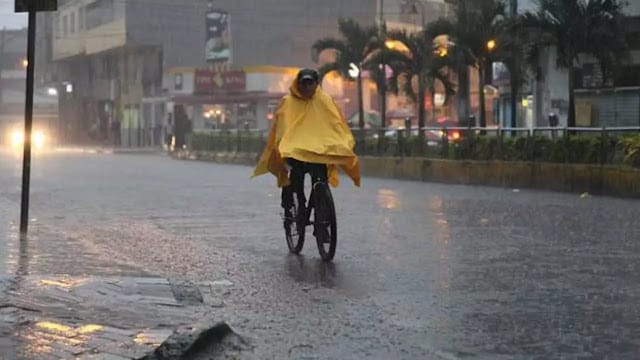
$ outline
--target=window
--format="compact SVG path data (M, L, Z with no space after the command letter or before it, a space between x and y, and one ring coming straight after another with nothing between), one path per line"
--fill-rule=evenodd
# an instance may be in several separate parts
M62 34L64 38L65 37L68 35L68 16L64 15L66 16L63 16L62 25L63 23L63 30Z
M174 75L174 89L177 90L182 90L183 88L183 75L180 73L178 73Z
M90 29L112 22L115 18L115 5L114 0L98 0L86 6L84 19L85 23L85 28Z
M79 9L78 16L78 29L79 31L83 31L85 28L84 22L85 14L85 9L86 8L82 7Z
M71 34L75 33L76 25L76 19L75 12L72 12L70 15L70 32Z

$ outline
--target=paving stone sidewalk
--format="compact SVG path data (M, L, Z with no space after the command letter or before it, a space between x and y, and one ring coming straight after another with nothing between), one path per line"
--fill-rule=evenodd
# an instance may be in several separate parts
M221 293L226 285L222 282L199 284L158 278L110 277L20 276L14 278L0 277L0 291L5 286L5 295L0 298L0 359L140 359L150 354L173 335L180 333L196 338L201 333L216 326L214 317L216 308L223 306Z

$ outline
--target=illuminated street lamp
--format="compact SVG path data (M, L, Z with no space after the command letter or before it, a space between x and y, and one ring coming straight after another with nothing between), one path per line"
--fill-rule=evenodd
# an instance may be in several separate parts
M356 64L352 63L350 63L348 72L350 77L354 79L357 79L360 73L360 69Z
M488 41L486 46L488 51L491 52L495 50L497 46L497 44L496 40L492 39Z

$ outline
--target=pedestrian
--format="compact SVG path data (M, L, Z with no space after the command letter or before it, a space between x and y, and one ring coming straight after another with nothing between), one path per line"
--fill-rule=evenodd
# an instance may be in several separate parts
M189 129L189 120L185 110L184 105L176 105L174 109L175 111L174 125L175 149L183 149L186 143L186 136Z
M171 150L172 146L174 130L173 117L172 113L168 113L167 120L167 121L164 127L164 137L167 150Z

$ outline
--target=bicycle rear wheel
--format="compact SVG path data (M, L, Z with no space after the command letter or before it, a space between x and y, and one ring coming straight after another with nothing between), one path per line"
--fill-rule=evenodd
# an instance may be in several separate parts
M306 223L304 224L300 223L304 220L300 213L304 213L304 205L300 206L298 197L294 193L293 200L293 204L288 213L285 210L284 222L284 226L287 245L291 253L298 254L302 251L304 243Z
M314 233L321 258L325 261L331 261L335 255L337 244L337 227L335 207L329 187L326 183L317 183L314 187Z

